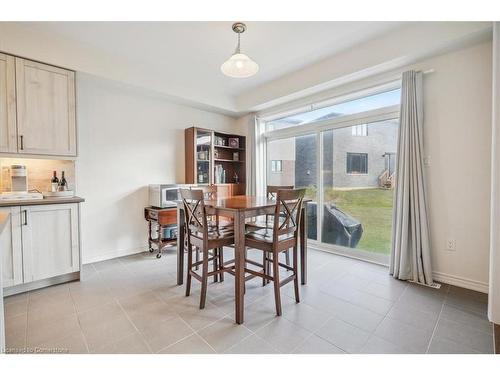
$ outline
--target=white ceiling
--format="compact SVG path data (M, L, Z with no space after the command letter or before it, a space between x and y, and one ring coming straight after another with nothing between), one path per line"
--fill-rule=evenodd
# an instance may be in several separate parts
M351 47L357 44L376 37L400 26L398 22L246 22L248 29L242 36L242 50L260 64L260 71L256 76L244 79L235 79L224 76L220 71L220 64L234 52L236 36L231 29L232 22L30 22L23 25L36 32L54 34L86 49L90 49L105 59L120 59L138 72L132 82L148 88L154 85L157 91L160 83L163 93L230 112L236 96Z

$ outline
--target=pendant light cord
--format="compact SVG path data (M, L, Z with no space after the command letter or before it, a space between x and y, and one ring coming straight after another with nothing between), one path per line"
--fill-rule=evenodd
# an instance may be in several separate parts
M237 33L238 37L237 48L236 46L235 54L239 54L240 52L240 33Z

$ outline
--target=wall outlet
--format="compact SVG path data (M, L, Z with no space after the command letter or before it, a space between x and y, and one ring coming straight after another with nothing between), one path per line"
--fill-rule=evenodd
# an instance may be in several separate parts
M446 244L446 250L451 251L455 251L456 249L456 240L454 239L447 239Z
M430 166L431 164L431 156L429 155L425 156L424 155L423 162L424 166Z

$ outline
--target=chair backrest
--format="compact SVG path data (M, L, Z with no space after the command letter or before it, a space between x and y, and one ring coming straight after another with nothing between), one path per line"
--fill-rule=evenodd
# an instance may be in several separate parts
M298 229L300 224L302 204L306 189L283 189L278 191L276 197L276 206L274 218L273 242L277 242L280 236L293 233L296 238L298 234Z
M205 200L216 200L217 198L217 187L214 185L203 185L205 186L200 186L195 189L201 189Z
M202 241L207 239L208 235L208 225L203 191L200 189L179 189L181 197L183 202L185 214L185 224L189 242L194 238L198 239Z
M276 200L276 196L278 191L281 190L289 190L294 189L294 186L287 185L281 186L268 185L266 191L267 198L270 199Z

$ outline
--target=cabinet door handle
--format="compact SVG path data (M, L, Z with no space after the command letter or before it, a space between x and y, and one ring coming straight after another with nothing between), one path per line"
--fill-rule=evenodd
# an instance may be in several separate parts
M28 224L27 210L24 210L22 211L24 216L24 221L23 225L27 226Z
M20 149L23 150L24 150L24 146L23 135L20 135Z

